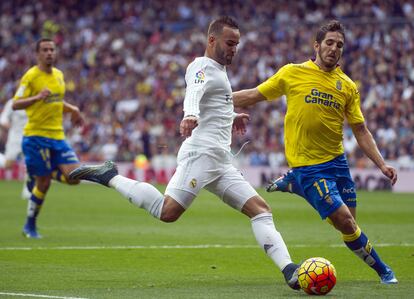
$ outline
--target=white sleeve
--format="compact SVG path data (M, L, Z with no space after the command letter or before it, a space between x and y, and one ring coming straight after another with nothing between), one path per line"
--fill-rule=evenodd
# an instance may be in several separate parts
M6 126L10 125L11 120L11 116L13 112L12 108L13 100L8 100L5 105L3 110L0 116L0 125Z
M184 117L189 116L194 116L198 118L200 112L199 105L202 97L203 97L206 87L207 80L206 75L206 65L202 66L196 63L191 63L187 69L186 75L185 77L187 86L185 96L183 107L184 113Z

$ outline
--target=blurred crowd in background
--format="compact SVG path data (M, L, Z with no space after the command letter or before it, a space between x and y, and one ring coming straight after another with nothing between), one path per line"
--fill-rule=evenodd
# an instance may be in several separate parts
M75 129L67 119L65 123L67 137L82 161L99 161L109 159L120 161L134 161L137 156L158 165L174 164L174 157L182 140L178 131L183 114L182 105L185 92L184 76L187 65L196 57L204 54L207 26L212 19L220 15L231 15L239 22L242 36L237 55L232 65L228 67L228 75L234 91L254 87L268 78L286 63L300 63L313 57L314 34L321 23L334 18L343 22L347 29L342 68L357 84L361 94L361 103L367 124L386 159L399 168L414 169L414 7L413 0L351 0L343 1L311 0L307 1L249 0L212 0L198 1L186 0L172 1L162 0L130 1L120 0L108 1L47 0L32 1L17 0L0 2L0 111L6 101L14 95L18 81L26 70L35 63L34 42L41 37L53 37L59 51L56 66L64 72L67 90L66 100L79 106L86 119L84 127ZM237 158L241 165L269 165L273 167L286 166L283 141L283 122L286 109L285 99L269 103L263 103L250 110L251 120L247 134L243 137L235 136L233 146L236 153L245 141L251 140ZM370 163L359 149L350 129L346 127L344 133L344 145L351 167L371 167ZM0 152L4 151L6 136L4 130L0 134Z

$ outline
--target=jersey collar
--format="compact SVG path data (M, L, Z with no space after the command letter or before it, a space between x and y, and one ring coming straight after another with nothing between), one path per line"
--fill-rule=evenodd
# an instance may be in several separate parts
M213 59L209 57L205 56L213 65L222 70L225 70L226 68L227 67L219 63Z
M331 73L336 72L339 67L340 69L340 65L338 63L335 68L335 69L329 72L324 71L321 69L320 68L314 61L314 59L309 59L306 63L305 61L306 66L312 69L319 70L327 73Z

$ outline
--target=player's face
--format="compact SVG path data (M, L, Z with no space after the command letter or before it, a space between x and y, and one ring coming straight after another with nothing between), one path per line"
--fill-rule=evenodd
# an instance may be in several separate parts
M38 62L46 66L52 66L54 63L56 59L56 51L55 42L45 41L40 43L38 52L37 53Z
M317 54L316 58L322 68L330 70L335 68L338 62L342 55L344 44L344 38L342 34L338 32L327 32L323 41L319 44L315 41L315 49Z
M237 47L239 43L240 37L240 33L238 29L228 28L230 27L224 27L221 35L216 39L214 47L214 55L216 61L223 65L230 65L232 62L232 60L237 51Z

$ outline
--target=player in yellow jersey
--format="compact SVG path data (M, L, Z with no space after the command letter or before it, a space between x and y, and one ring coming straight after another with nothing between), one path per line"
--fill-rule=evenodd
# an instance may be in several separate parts
M362 150L394 184L397 179L397 173L393 167L386 165L370 132L366 127L360 107L360 96L355 84L339 67L338 62L342 55L345 42L345 31L343 25L337 21L330 21L318 30L314 44L316 59L307 61L301 64L289 64L282 67L277 73L255 88L234 92L233 99L235 107L245 107L261 101L270 101L286 95L287 99L287 112L285 118L285 143L287 162L292 169L288 174L296 189L292 191L302 196L318 211L322 219L327 218L342 234L345 245L378 273L381 283L394 284L398 282L391 268L384 264L366 236L361 230L355 221L356 199L355 185L352 180L342 144L343 136L343 125L346 118ZM267 190L272 192L277 184L273 183Z
M25 109L28 119L23 135L22 147L28 173L35 178L31 196L28 202L27 220L22 232L25 236L31 238L40 238L36 225L36 220L42 206L52 178L71 184L78 184L78 180L68 180L68 174L80 165L75 153L65 139L63 124L63 113L71 113L72 122L77 125L82 123L83 119L78 108L64 101L65 85L63 73L53 66L56 59L56 45L51 39L41 39L36 44L37 65L30 68L23 76L14 98L13 110Z

